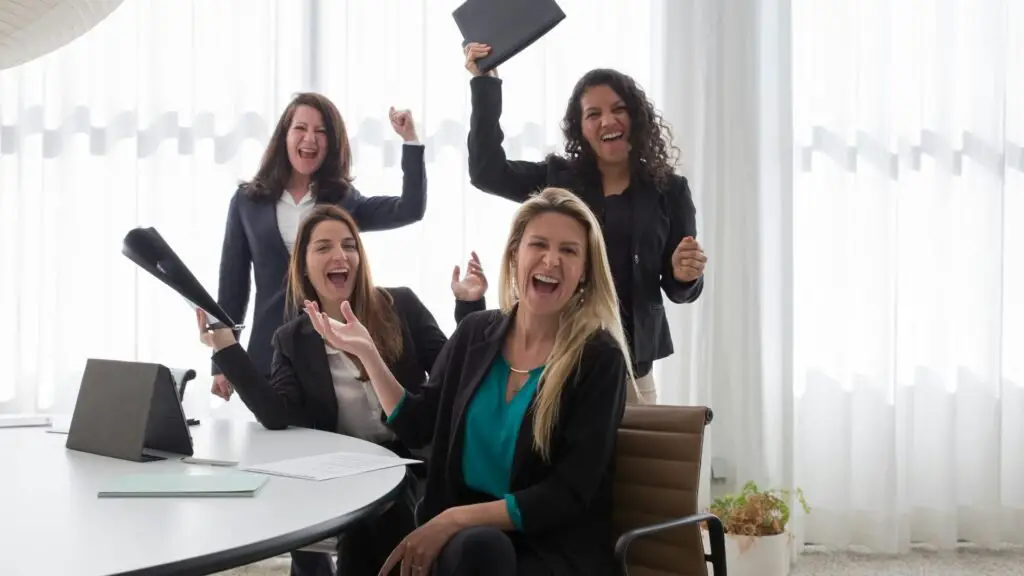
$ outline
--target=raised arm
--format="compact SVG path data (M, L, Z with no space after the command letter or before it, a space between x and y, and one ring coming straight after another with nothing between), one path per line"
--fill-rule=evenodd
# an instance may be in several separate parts
M479 300L467 301L457 299L455 304L454 315L457 326L466 318L473 313L486 310L486 299L482 296Z
M470 80L472 108L468 138L468 160L470 180L473 185L482 191L520 203L526 201L529 196L546 186L548 162L509 161L503 148L504 135L500 126L500 118L502 110L502 81L495 76L479 75ZM467 59L470 52L471 48L467 46Z
M362 231L377 231L399 228L420 221L425 216L426 206L427 183L424 161L424 149L423 145L406 143L403 147L402 161L403 175L402 196L364 196L354 187L349 190L344 207L350 211Z
M397 111L392 107L389 116L393 129L403 138L402 155L403 187L401 196L362 196L355 188L351 188L343 206L351 213L362 231L375 231L399 228L422 220L426 210L427 182L424 155L425 151L416 134L415 125L410 112L406 111Z
M454 314L457 325L473 312L481 311L486 309L485 293L488 287L488 283L478 256L474 250L467 264L465 274L460 277L460 266L455 266L452 273L451 284L451 290L456 299Z
M251 272L252 258L249 244L242 221L240 204L243 200L244 189L240 187L229 203L219 271L218 296L218 305L237 323L243 325L251 291ZM221 373L218 364L213 364L213 375Z
M663 263L661 277L661 286L668 298L674 303L689 303L695 301L702 293L704 282L703 274L692 281L681 282L675 278L673 271L673 254L685 237L696 239L696 210L686 178L678 177L666 192L670 223L669 237L663 252Z

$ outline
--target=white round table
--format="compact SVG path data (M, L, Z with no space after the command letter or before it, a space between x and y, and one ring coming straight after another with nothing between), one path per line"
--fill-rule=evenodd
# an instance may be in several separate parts
M189 469L199 473L223 473L235 470L173 461L130 462L65 449L66 435L45 432L45 428L0 428L0 576L147 574L208 574L267 558L326 539L352 523L383 510L400 492L407 469L403 466L320 482L272 476L252 498L97 498L97 491L104 482L124 474ZM257 423L226 420L207 420L191 428L197 457L210 456L237 460L248 464L341 451L393 455L388 449L355 438L309 429L266 430Z

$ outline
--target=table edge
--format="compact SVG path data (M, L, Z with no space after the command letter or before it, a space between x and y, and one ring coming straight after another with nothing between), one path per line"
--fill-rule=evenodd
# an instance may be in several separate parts
M238 567L266 559L301 548L337 535L343 529L394 504L401 492L409 481L409 470L392 490L374 502L342 516L294 532L235 548L228 549L201 556L116 573L116 576L157 575L178 575L185 574L206 575Z

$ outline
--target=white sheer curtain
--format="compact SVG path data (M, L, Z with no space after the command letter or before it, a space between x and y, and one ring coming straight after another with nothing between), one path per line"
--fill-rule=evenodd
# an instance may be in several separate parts
M206 353L198 342L186 304L120 254L122 237L134 226L155 226L214 294L227 202L239 178L251 176L277 116L292 91L309 88L303 75L304 14L267 0L226 2L128 2L83 37L49 55L0 74L0 328L0 363L6 370L0 385L0 411L71 411L86 357L153 361L207 373Z
M0 412L71 411L86 357L152 361L200 372L194 395L208 399L208 353L197 340L192 315L179 298L120 254L121 239L132 226L155 226L210 290L215 292L226 205L239 179L252 177L272 127L294 91L322 90L340 107L354 144L356 185L366 194L400 193L399 142L385 120L389 105L412 110L427 151L429 193L425 221L397 231L371 234L367 244L378 284L410 286L419 293L447 332L454 328L449 281L451 268L477 250L493 274L515 204L483 195L467 183L465 149L469 111L468 74L462 67L461 37L450 15L459 0L294 1L290 0L141 0L126 3L87 35L43 58L0 73L0 362ZM553 32L500 69L505 82L505 126L509 155L535 160L562 145L557 125L574 81L591 66L617 67L649 86L656 81L660 36L655 29L657 1L624 3L617 0L561 0L568 18Z
M792 308L790 282L792 267L791 250L792 162L789 78L789 0L699 0L691 2L665 2L663 24L667 42L663 64L662 109L675 130L682 153L681 171L689 178L697 207L698 237L709 258L703 296L694 304L667 306L677 353L655 365L660 403L710 405L716 416L707 431L700 500L704 502L751 479L768 489L792 485L792 331L788 316ZM715 476L729 478L726 485L709 484L713 463Z
M657 366L661 397L668 402L711 404L715 411L710 451L727 483L702 494L735 488L748 479L770 488L802 487L814 511L792 525L802 539L836 547L858 544L886 553L906 550L913 541L951 548L960 538L986 545L1023 540L1024 528L1024 366L1017 356L1024 347L1024 4L1014 1L921 0L917 1L703 0L667 5L666 92L665 111L683 140L685 172L694 184L702 241L709 255L706 293L695 305L671 307L678 353Z
M787 486L793 456L784 443L783 425L790 425L785 398L793 393L783 373L790 368L781 351L791 349L780 318L787 308L781 288L791 266L787 257L785 206L790 206L792 150L778 145L792 134L782 65L788 61L787 0L700 0L692 2L666 2L663 23L666 44L662 109L674 129L682 155L681 170L689 179L697 210L697 237L709 256L704 292L694 304L667 304L676 354L654 365L660 403L712 406L716 417L708 429L699 498L705 505L719 492L733 487L710 485L713 457L716 477L728 476L731 482L753 480L766 487Z
M932 0L914 2L709 0L680 4L666 26L677 26L665 75L672 85L666 111L685 139L685 171L694 183L701 235L710 257L707 293L694 305L673 307L678 353L658 366L658 379L668 402L710 404L715 410L711 450L730 489L749 479L771 488L803 487L814 510L793 526L806 540L839 547L857 543L879 551L899 551L918 541L951 548L960 538L988 545L1021 539L1024 522L1024 372L1020 352L1024 347L1024 73L1024 3Z
M797 481L816 509L807 521L808 539L830 544L861 544L883 551L905 550L915 540L950 548L961 538L984 544L1024 540L1024 362L1024 223L1024 3L1015 0L819 1L793 0L793 77L795 141L799 157L794 190L794 294Z

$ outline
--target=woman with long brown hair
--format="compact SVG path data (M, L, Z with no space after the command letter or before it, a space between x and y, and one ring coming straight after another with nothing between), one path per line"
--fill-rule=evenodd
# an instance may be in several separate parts
M423 146L419 144L412 116L408 111L390 110L389 117L393 129L404 141L402 156L403 184L401 196L363 196L353 183L351 147L345 123L335 105L325 95L300 92L288 105L279 120L253 179L240 185L229 204L219 272L218 303L235 322L243 324L252 290L251 277L255 278L255 308L248 344L248 351L256 365L266 377L270 373L272 356L271 337L286 320L286 280L288 264L300 222L316 205L335 205L347 210L363 232L397 228L422 220L426 205L426 181ZM232 392L231 381L214 365L214 382L212 392L228 401Z
M203 342L214 349L213 360L233 384L243 402L266 428L275 429L298 426L345 434L378 443L407 458L411 450L383 424L380 403L370 388L366 368L359 357L325 345L307 315L300 313L275 331L272 342L273 360L269 378L238 343L231 329L209 329L201 312L198 321ZM381 359L406 389L419 391L447 340L431 314L410 288L376 288L354 218L334 205L317 206L299 228L290 261L287 286L291 305L300 311L309 302L333 313L331 322L342 321L342 304L362 322ZM345 532L339 557L340 573L348 575L375 574L390 549L414 527L412 514L419 478L413 478L404 497L383 515ZM471 264L464 279L453 278L452 289L460 298L456 307L457 318L484 306L482 298L487 286L480 266ZM293 556L293 574L331 571L326 555L297 551Z

